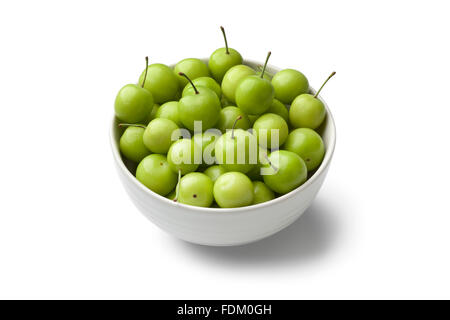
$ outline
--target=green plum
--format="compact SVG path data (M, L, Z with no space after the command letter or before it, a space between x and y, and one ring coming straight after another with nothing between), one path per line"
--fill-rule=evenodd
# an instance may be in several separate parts
M302 158L293 152L284 150L278 150L271 153L268 158L269 163L265 165L266 172L263 175L264 183L272 190L280 194L284 194L290 192L304 183L307 178L307 168L305 163Z
M166 65L157 63L149 65L147 69L143 71L139 79L139 83L144 83L144 88L151 92L153 96L155 103L161 104L170 101L175 100L180 89L179 81L175 75L172 69ZM146 80L143 82L144 77L146 72L147 72Z
M205 87L198 89L192 82L188 76L183 73L179 73L189 81L195 90L195 94L185 96L180 99L178 106L179 118L187 129L194 131L194 121L201 121L203 131L213 127L218 121L221 108L220 100L213 91Z
M204 173L205 174L210 177L213 182L215 182L216 181L218 177L227 172L225 168L223 166L217 165L212 165L205 170Z
M294 128L298 128L302 127L314 129L318 128L322 123L326 116L326 110L325 106L322 101L318 99L318 95L324 86L328 81L331 77L335 75L334 71L325 81L315 95L307 94L302 94L295 98L290 108L289 113L289 119L291 124Z
M253 185L251 181L245 174L238 172L227 172L218 177L214 184L213 190L215 199L218 205L222 208L231 208L247 206L253 203L254 196Z
M131 123L141 123L148 119L149 115L152 111L154 100L151 92L144 88L144 81L141 86L134 84L128 84L121 88L116 97L115 102L115 114L118 119L124 122ZM148 65L148 57L146 57L146 70Z
M272 113L268 113L259 117L255 122L253 126L254 133L258 139L258 144L262 147L268 149L279 149L280 147L285 141L289 133L289 129L287 124L285 120L280 116L276 114Z
M170 167L172 171L176 173L181 172L181 176L191 172L196 171L199 166L201 162L201 158L200 153L202 148L190 139L179 139L171 145L167 155L167 159Z
M325 149L323 141L321 137L318 133L311 129L307 128L297 128L291 132L288 136L283 148L286 150L293 152L297 154L305 161L308 171L311 171L317 168L321 163L323 159L325 153Z
M155 153L164 154L168 151L173 141L173 137L174 131L178 131L179 127L171 120L163 118L156 118L149 123L146 128L143 137L143 141L146 147L151 151Z
M237 106L246 114L255 115L261 114L267 111L272 104L274 97L274 89L270 81L263 77L266 66L271 53L269 52L267 56L265 64L261 76L253 75L243 78L238 85L235 92L235 98Z
M202 173L198 172L191 172L182 177L177 187L178 191L177 201L180 203L196 206L205 207L210 207L214 200L213 193L213 183L211 179L206 175Z
M156 118L165 118L171 120L176 123L178 127L183 127L183 125L179 118L178 107L178 102L176 101L169 101L160 106L157 110L156 114Z
M167 195L169 193L173 190L177 183L177 174L173 172L170 168L166 158L164 155L156 154L151 154L144 158L139 164L136 171L136 179L142 183L151 190L163 196Z
M182 60L175 65L174 72L175 75L178 79L181 88L184 88L188 84L188 80L184 77L179 74L184 73L192 80L201 77L209 77L210 73L208 67L202 60L195 58L188 58L183 60Z
M145 122L152 110L153 104L153 99L151 94L149 91L134 84L128 84L121 88L119 92L116 97L115 104L115 113L117 118L122 121L129 123L134 123Z
M273 99L273 101L270 107L267 111L267 113L272 113L276 114L280 116L287 122L289 122L289 112L287 107L277 99Z
M201 87L205 87L210 89L215 92L219 99L220 99L222 95L222 91L220 86L213 78L209 77L200 77L193 80L192 81L192 82L197 88ZM183 97L187 95L191 95L196 93L194 89L190 83L188 83L184 88L182 94Z
M226 99L233 104L236 103L235 96L236 89L242 79L250 75L254 75L257 73L253 69L248 66L244 65L236 65L231 68L226 72L224 76L221 84L222 92Z
M215 50L210 56L208 65L211 72L213 76L218 82L222 82L222 80L226 72L233 66L242 64L243 60L240 53L234 49L228 47L227 39L224 28L221 25L221 31L222 31L225 43L225 47Z
M144 158L151 153L143 143L143 136L145 131L144 127L130 126L124 132L121 137L119 142L119 146L120 150L124 156L128 159L138 163Z
M228 171L236 171L245 173L251 170L257 162L257 145L256 137L250 133L242 129L232 129L223 134L217 141L215 145L215 154L217 163L223 166Z
M309 84L307 78L300 72L296 70L292 69L284 69L275 74L272 80L272 84L274 88L275 92L275 97L282 102L286 104L291 104L295 97L301 94L307 93L309 89Z
M289 112L289 117L292 127L297 128L303 127L308 128L315 129L319 127L325 119L326 115L326 110L324 104L320 100L309 94L303 94L294 99Z
M237 122L235 128L238 128L246 130L250 128L250 121L247 115L240 109L234 106L229 106L224 108L220 112L219 119L216 125L217 128L224 133L227 129L231 129L235 121L239 117L241 117L240 121Z
M273 191L262 182L260 181L253 181L254 197L253 204L257 204L269 201L275 198L275 195Z

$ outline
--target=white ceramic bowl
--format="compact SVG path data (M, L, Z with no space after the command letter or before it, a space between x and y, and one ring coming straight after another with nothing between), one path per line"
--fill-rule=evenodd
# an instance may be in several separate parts
M273 234L283 229L295 221L312 203L324 181L332 158L335 146L335 125L331 112L325 103L327 110L327 117L319 130L323 138L326 150L323 162L313 175L301 186L289 193L270 201L256 205L231 209L195 207L174 202L151 191L137 180L124 163L119 150L120 131L117 120L113 117L110 136L113 155L118 172L125 189L136 206L148 219L165 231L183 240L198 244L214 246L231 246L240 245L260 240ZM258 62L248 60L243 63L255 68L263 64ZM273 74L281 69L268 65L267 71Z

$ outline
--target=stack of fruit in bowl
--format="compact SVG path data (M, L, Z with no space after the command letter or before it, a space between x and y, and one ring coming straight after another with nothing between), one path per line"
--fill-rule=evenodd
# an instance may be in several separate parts
M146 67L140 76L138 84L129 84L120 89L115 101L115 115L122 129L119 147L124 160L135 165L134 173L137 180L155 193L179 203L202 207L236 208L265 202L292 191L302 185L321 165L325 152L325 147L319 132L327 114L326 108L318 95L325 84L335 73L333 72L315 94L310 93L308 79L300 72L293 69L284 69L272 75L265 71L271 52L268 53L264 65L255 69L245 64L239 52L229 47L222 27L226 46L213 52L206 64L202 59L190 58L182 60L172 68L163 64L149 64L146 57Z

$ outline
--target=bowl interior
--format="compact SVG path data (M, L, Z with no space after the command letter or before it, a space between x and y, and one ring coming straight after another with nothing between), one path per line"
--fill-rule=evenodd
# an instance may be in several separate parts
M250 208L269 206L275 202L282 201L290 197L308 187L319 175L323 173L326 167L328 166L333 154L335 146L335 126L333 117L325 101L319 95L318 97L324 104L327 111L327 115L322 125L316 130L322 137L325 147L325 155L320 167L308 175L308 179L304 184L292 191L267 202L245 207L228 209L224 208L205 208L192 206L174 202L164 197L157 194L146 187L137 180L134 176L137 164L134 163L122 157L119 148L119 139L125 129L118 127L119 122L113 115L110 139L114 158L120 170L124 171L126 176L139 187L145 189L149 196L158 201L163 201L172 206L182 206L189 211L220 212L220 213L229 212L237 212L246 210ZM255 69L264 64L260 62L251 60L245 60L244 64L249 66ZM265 68L270 74L274 74L282 69L269 65ZM310 92L315 94L315 90L310 87ZM201 59L207 64L208 59ZM175 66L171 65L172 69Z

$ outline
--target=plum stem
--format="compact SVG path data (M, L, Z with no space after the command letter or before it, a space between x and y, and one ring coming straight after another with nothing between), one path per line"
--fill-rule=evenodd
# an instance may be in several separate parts
M224 39L226 51L226 54L229 54L229 50L227 40L226 34L223 26L220 26L220 28L222 32Z
M181 76L185 77L189 82L193 88L195 92L195 94L199 94L199 92L192 81L185 73L181 72L177 73Z
M261 74L261 78L265 77L264 76L264 72L265 74L266 67L268 63L268 61L271 55L271 52L269 51L266 58Z
M319 89L314 96L314 98L318 98L317 97L322 89L325 85L325 84L337 73L333 71L330 75L325 81Z
M268 74L271 78L272 76L273 78L274 74L269 72L266 70L264 74ZM258 65L257 68L260 72L262 71L263 67L262 65Z
M141 124L124 123L123 123L118 124L119 127L131 127L129 126L135 127L139 127L145 129L146 129L146 126Z
M144 85L146 80L148 69L148 56L145 57L146 63L145 73L144 76L143 81L141 85L142 88L144 88Z
M242 117L240 114L235 120L232 127L231 135L231 139L234 139L234 133L235 127L238 121L242 119Z

